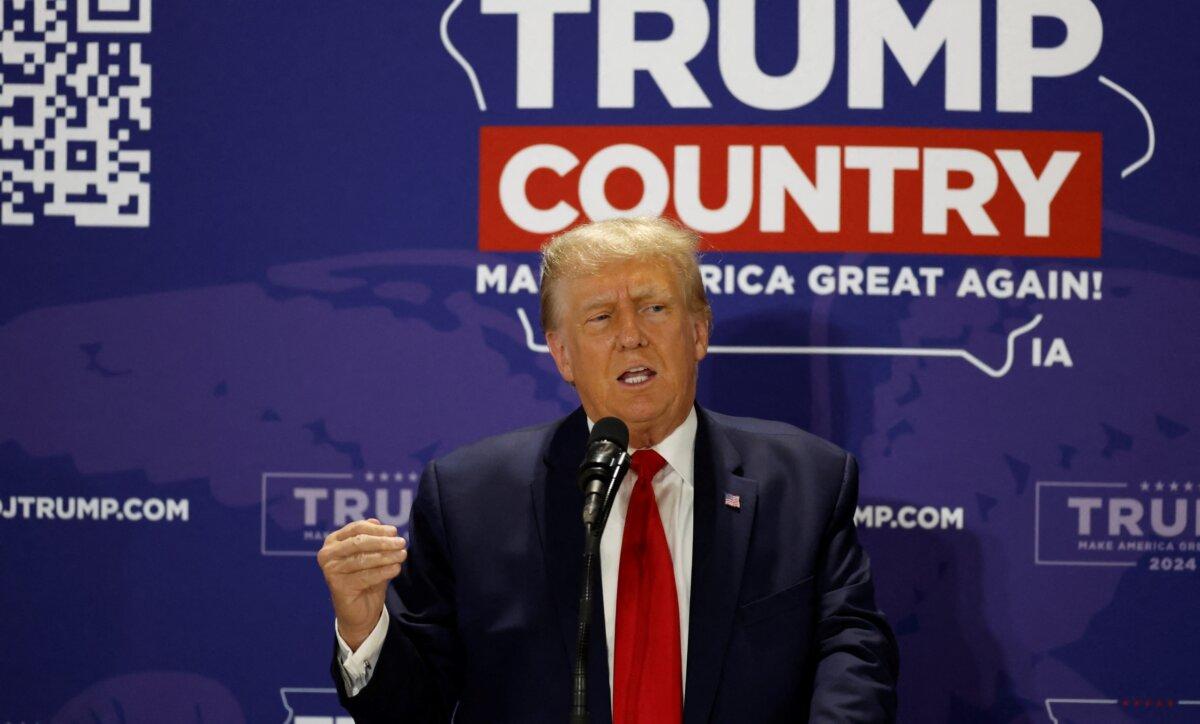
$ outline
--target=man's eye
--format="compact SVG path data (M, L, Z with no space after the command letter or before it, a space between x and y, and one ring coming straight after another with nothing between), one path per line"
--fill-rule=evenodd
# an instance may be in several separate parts
M588 322L601 322L605 321L609 318L609 314L604 313L602 314L598 314L588 319Z
M647 311L658 313L666 310L666 305L662 304L653 304L646 307Z

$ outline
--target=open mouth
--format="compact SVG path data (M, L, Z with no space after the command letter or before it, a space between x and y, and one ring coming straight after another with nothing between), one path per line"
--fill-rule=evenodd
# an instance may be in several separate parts
M644 366L637 366L625 370L617 379L621 384L632 387L648 384L657 374L654 369Z

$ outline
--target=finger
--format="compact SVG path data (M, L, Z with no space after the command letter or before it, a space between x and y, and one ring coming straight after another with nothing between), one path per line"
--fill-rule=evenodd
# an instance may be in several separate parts
M336 573L348 574L379 567L402 563L406 560L408 552L404 550L388 551L358 554L339 560L335 566Z
M337 541L345 540L357 535L364 534L394 537L398 532L396 527L391 525L382 525L377 521L363 520L352 522L331 534L332 540Z
M364 589L373 587L397 577L402 569L399 563L390 565L363 570L353 575L360 586Z
M366 553L404 550L406 546L406 542L403 538L387 537L365 534L360 534L351 538L334 543L324 548L327 552L324 559L328 562L333 562Z

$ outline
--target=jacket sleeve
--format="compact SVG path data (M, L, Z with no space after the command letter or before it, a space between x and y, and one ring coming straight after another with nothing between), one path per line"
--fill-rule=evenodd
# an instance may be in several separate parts
M376 722L422 723L450 721L461 689L463 660L461 643L458 637L453 570L444 523L436 464L431 462L424 471L413 507L409 535L409 555L401 573L391 584L396 597L389 596L388 611L391 618L378 662L368 684L356 696L348 697L337 659L336 641L331 671L342 706L361 724Z
M892 722L896 715L896 683L899 665L896 640L884 616L876 607L869 560L858 541L854 524L858 487L858 467L853 455L846 454L840 489L832 518L822 540L818 581L820 588L816 646L817 658L809 718L814 722Z

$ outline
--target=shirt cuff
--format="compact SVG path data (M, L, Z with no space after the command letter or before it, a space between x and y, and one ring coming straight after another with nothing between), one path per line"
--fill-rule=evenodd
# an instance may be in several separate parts
M341 635L335 618L335 634L338 650L338 660L348 697L355 697L369 682L378 662L389 625L389 618L386 607L381 612L380 619L370 634L356 650L352 651Z

